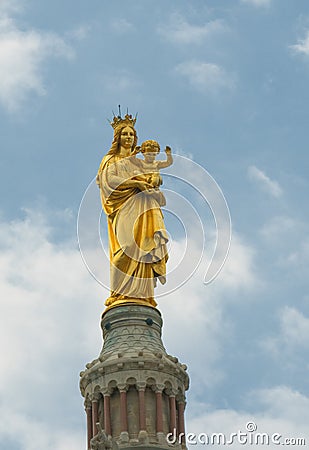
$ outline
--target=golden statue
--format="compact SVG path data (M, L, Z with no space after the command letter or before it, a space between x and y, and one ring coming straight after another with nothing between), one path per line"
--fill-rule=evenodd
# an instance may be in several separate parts
M137 135L134 127L136 119L127 113L123 119L120 115L115 117L111 124L114 130L114 137L110 150L103 159L98 170L97 180L100 190L102 206L107 216L110 259L110 275L111 293L105 304L110 307L125 303L136 303L155 307L154 290L158 279L163 285L166 281L166 264L168 257L166 244L168 240L162 213L160 206L165 205L165 197L158 187L163 183L158 170L172 164L171 148L166 147L167 161L156 161L156 156L160 150L159 144L155 141L145 141L141 147L137 147ZM145 159L136 158L136 155L140 150Z

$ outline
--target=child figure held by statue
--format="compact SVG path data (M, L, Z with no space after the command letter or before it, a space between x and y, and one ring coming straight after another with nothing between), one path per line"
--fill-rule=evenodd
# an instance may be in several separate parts
M168 146L166 146L165 151L167 157L165 161L160 160L156 160L156 156L160 153L160 147L158 142L154 140L145 140L140 147L136 147L136 153L141 152L143 156L143 159L137 159L141 172L134 178L138 180L141 176L152 188L143 191L145 194L152 195L158 202L160 206L164 206L166 203L165 197L159 188L162 184L162 178L159 171L164 168L169 167L173 162L173 158L171 152L171 148Z

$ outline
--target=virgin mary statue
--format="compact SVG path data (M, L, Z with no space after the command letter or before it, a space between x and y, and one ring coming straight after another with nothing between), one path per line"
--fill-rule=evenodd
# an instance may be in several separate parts
M126 113L124 118L116 116L111 124L114 130L114 138L110 149L101 162L97 177L103 209L107 216L110 260L110 295L105 304L110 307L126 303L134 303L151 306L157 306L154 297L154 289L158 279L163 285L166 280L166 263L168 256L166 244L168 240L162 213L158 199L158 188L149 183L149 177L144 176L140 161L136 156L137 133L134 127L136 119Z

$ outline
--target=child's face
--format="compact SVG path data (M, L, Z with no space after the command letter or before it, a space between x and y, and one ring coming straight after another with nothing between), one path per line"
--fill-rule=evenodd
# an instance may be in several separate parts
M148 142L143 146L142 150L144 157L145 161L149 163L154 161L156 157L160 150L158 143L154 142Z
M155 162L154 161L157 153L153 152L145 152L144 154L144 158L147 163Z

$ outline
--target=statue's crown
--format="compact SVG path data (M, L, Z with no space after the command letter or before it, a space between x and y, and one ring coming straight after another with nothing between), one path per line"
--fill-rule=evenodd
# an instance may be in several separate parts
M124 117L124 118L121 117L120 108L119 106L119 115L117 116L114 115L113 121L110 122L110 123L114 130L120 126L131 126L133 129L137 119L137 115L134 117L130 114L127 113Z

